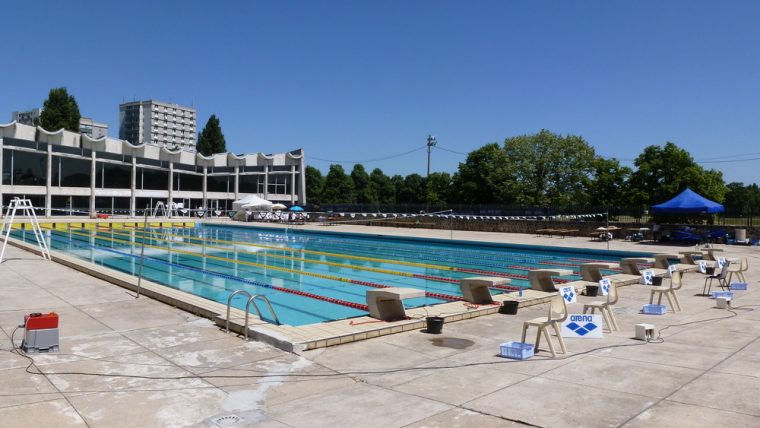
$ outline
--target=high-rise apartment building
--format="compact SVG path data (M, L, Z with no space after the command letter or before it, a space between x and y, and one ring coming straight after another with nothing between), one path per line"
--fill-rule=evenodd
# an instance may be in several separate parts
M146 144L173 149L179 149L190 151L196 151L196 109L152 100L123 103L119 107L119 138L126 140L135 145Z
M95 139L100 139L100 138L108 136L108 125L104 123L97 122L90 118L85 117L81 117L79 123L79 132L87 135Z
M42 108L35 108L28 111L14 111L11 116L11 120L20 123L28 125L34 125L35 120L39 118L42 112Z

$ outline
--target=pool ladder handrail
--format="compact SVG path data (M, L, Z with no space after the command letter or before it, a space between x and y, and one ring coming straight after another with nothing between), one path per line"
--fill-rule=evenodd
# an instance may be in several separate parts
M252 295L248 300L246 305L245 316L244 332L245 340L248 340L249 313L250 306L252 303L256 310L258 315L260 319L264 320L260 310L257 305L255 301L256 299L260 299L264 301L267 305L271 313L277 326L281 324L278 317L275 312L269 300L266 296L262 295Z
M267 305L277 325L281 324L277 315L267 297L263 295L252 295L245 290L236 290L228 297L226 317L226 332L229 333L229 324L231 309L231 302L235 295L242 294L248 297L245 310L246 314L245 317L244 332L246 340L248 340L249 312L251 303L256 310L259 317L263 319L260 310L255 301L257 299L263 300Z
M229 333L229 324L231 309L231 302L234 296L239 294L243 294L250 298L251 298L251 294L244 290L237 290L230 294L228 298L227 306L226 319L226 333Z

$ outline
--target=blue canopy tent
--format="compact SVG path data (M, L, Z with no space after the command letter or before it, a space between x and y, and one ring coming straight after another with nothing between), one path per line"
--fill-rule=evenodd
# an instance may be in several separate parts
M668 201L651 207L651 212L658 214L679 214L683 215L696 214L709 214L723 212L725 206L705 198L688 188L686 188L683 192ZM705 234L696 233L693 229L688 229L671 231L670 240L681 242L710 242L718 238L725 236L725 231L721 230L714 230Z
M672 214L707 214L723 212L725 207L718 203L705 198L688 188L686 188L683 192L668 201L651 207L651 213Z

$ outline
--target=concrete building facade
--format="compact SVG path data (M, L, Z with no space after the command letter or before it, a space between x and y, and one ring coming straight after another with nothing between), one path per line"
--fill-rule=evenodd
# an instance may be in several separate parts
M82 117L79 122L79 130L81 134L85 134L92 138L97 139L103 138L108 136L108 125L104 123L96 122L90 118Z
M193 152L196 150L197 136L196 122L198 117L195 109L178 105L151 100L124 103L119 105L119 138L128 141L132 144L137 145L146 144Z
M96 139L87 135L63 130L50 132L38 127L13 122L5 125L0 124L0 202L5 206L15 196L31 199L34 206L43 208L39 215L86 215L95 212L140 215L144 208L174 202L192 209L202 208L213 211L232 209L232 201L248 194L254 194L274 202L289 204L306 204L304 154L302 149L276 154L259 153L240 155L221 153L206 157L198 153L146 144L135 145L127 141L104 137Z

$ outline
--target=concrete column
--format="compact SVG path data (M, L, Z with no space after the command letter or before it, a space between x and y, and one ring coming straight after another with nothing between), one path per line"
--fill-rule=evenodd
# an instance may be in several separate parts
M52 146L48 143L47 148L46 188L45 203L45 217L51 217L51 209L52 199L51 195L52 185Z
M264 168L264 190L263 194L264 199L269 199L268 194L269 171L269 165L265 165Z
M136 195L137 173L137 166L136 159L133 155L132 160L131 178L130 193L130 210L133 217L136 216L136 209L137 211L136 202Z
M203 166L203 181L202 185L203 199L203 206L207 206L207 183L208 173L207 166Z
M239 166L235 166L234 173L234 198L235 200L239 199Z
M303 206L307 203L306 190L305 192L306 187L305 176L305 167L304 156L302 156L300 160L299 169L299 193L298 191L299 204Z
M295 196L296 180L296 176L295 171L296 167L295 165L291 165L291 169L290 184L291 188L290 193L290 198L291 204L295 204Z
M167 212L169 212L169 218L171 218L171 212L170 208L173 201L173 183L174 179L173 175L174 169L174 164L171 160L169 163L169 169L168 192L168 200L166 206Z
M93 216L96 211L95 197L97 185L97 175L96 177L97 169L96 153L93 149L91 156L91 165L90 172L91 176L90 185L90 192L89 207L90 215Z

